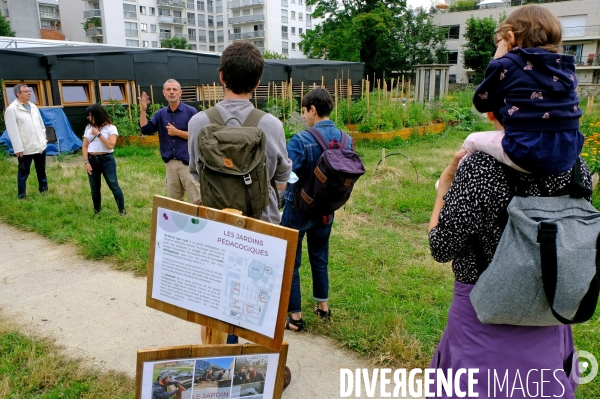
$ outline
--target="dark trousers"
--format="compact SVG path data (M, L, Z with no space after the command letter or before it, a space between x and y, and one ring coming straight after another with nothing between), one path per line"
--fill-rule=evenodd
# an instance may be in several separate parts
M23 199L26 195L26 183L30 173L31 165L33 161L35 167L38 181L38 189L40 192L44 192L48 190L48 183L45 169L46 165L46 150L39 154L24 155L18 159L19 162L17 179L18 185L18 197Z
M107 154L94 156L90 154L88 159L92 168L92 174L88 176L94 208L97 212L101 210L101 179L103 175L109 188L112 192L120 212L125 209L124 202L124 195L119 185L117 177L117 167L116 162L112 153Z

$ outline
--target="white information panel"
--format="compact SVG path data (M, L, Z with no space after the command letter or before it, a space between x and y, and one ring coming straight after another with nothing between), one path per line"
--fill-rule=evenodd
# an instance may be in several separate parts
M180 213L158 207L152 298L257 332L270 338L274 337L287 245L285 240L243 229L233 226Z
M248 397L253 399L272 398L275 386L279 354L251 354L243 355L201 358L178 359L164 360L143 363L141 399L152 399L169 395L175 395L172 391L179 391L178 396L170 396L185 399L228 398Z

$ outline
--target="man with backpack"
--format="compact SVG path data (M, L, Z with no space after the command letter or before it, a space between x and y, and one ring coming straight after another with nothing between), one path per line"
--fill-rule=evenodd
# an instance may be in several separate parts
M293 164L293 172L300 178L297 182L288 184L284 194L286 202L284 208L281 225L287 227L299 230L298 242L288 310L290 313L286 320L286 330L301 331L305 328L301 312L301 296L299 270L301 263L303 238L306 234L313 281L313 299L319 303L314 308L315 315L325 321L330 319L331 311L328 307L328 258L329 242L334 216L333 211L343 204L349 196L355 180L365 172L361 160L352 150L352 141L346 133L339 130L329 118L334 105L331 95L323 88L316 88L305 95L302 100L303 117L313 132L303 131L293 136L287 146L287 152ZM338 192L331 196L324 184L329 178L322 173L323 169L321 158L325 151L320 143L322 138L329 148L340 148L335 152L344 158L348 156L354 161L351 165L354 175L344 179L341 185L347 187L334 187ZM338 206L331 206L333 202L337 202ZM337 198L343 191L343 198ZM335 177L330 175L331 181ZM318 175L316 180L313 175Z
M244 41L236 41L223 51L219 68L220 80L224 87L224 98L214 108L198 113L190 120L188 128L189 134L190 174L200 183L203 205L215 208L234 208L242 211L245 215L278 225L281 219L278 204L278 190L283 190L290 175L292 166L285 147L285 137L282 123L276 117L255 109L250 100L252 92L259 84L264 67L264 59L261 53L252 43ZM238 154L243 137L247 139L251 160L235 158L223 152L229 149ZM233 144L225 149L218 146L218 142L228 141ZM227 343L237 343L237 336L230 335ZM240 170L241 164L250 164L250 170ZM257 179L264 180L266 184L255 187ZM227 177L226 170L230 170L235 173ZM232 192L230 187L238 187L238 192ZM266 163L266 172L263 176L263 164ZM209 140L218 135L220 140Z

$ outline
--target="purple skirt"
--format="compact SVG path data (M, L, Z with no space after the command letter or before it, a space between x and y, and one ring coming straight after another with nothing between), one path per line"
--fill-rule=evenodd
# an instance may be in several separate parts
M453 370L475 368L480 369L473 377L479 381L472 385L474 392L478 393L480 398L526 398L547 396L574 399L577 385L573 377L578 370L571 326L526 327L509 325L483 324L478 320L469 296L473 286L455 281L454 297L449 310L447 325L430 365L432 369ZM467 392L467 375L463 374L460 380L461 391ZM436 384L432 384L429 392L437 392ZM429 397L444 398L448 397L442 389L442 395Z

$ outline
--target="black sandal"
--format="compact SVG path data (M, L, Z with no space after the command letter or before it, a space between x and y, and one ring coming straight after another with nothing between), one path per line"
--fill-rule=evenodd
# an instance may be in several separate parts
M328 309L328 311L324 311L318 308L318 306L315 306L313 310L314 310L315 315L319 317L321 320L325 321L329 321L331 318L331 309Z
M291 316L292 315L288 315L286 319L285 329L293 331L298 332L302 331L304 328L304 322L302 318L298 320L294 320ZM292 325L296 327L296 329L292 329L291 330L290 325Z

